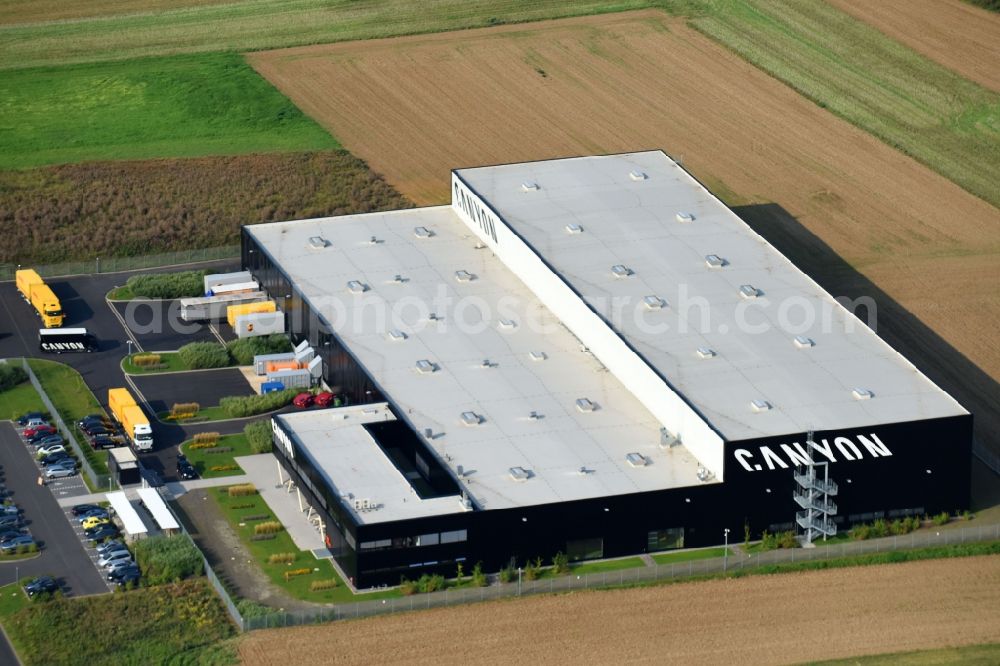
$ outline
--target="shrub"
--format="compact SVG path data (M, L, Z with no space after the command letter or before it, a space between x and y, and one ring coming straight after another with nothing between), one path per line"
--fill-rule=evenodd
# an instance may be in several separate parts
M204 562L201 554L187 535L180 534L171 536L154 536L136 542L134 548L135 558L143 574L144 581L150 585L156 585L180 581L187 578L202 575Z
M27 374L23 368L11 365L7 363L0 363L0 391L6 391L28 380Z
M312 581L310 584L310 591L320 591L329 589L333 589L339 586L339 582L335 579L326 579L328 580Z
M234 464L226 464L222 465L216 465L210 467L210 471L217 472L229 471L233 471L241 469L238 465Z
M480 587L484 587L488 585L488 579L482 568L482 562L477 562L472 571L471 578L473 586Z
M275 410L285 406L300 392L294 389L283 390L260 395L223 397L220 401L220 406L229 417L236 418L241 418Z
M198 270L172 273L156 273L136 275L129 278L126 283L130 291L137 297L142 297L158 299L168 299L203 296L204 292L204 277L209 272L205 270Z
M512 565L508 565L500 570L498 573L498 578L501 583L508 583L512 581L514 576L514 568Z
M445 585L445 580L443 576L438 574L431 575L427 574L423 574L417 581L417 587L421 593L428 593L443 589Z
M282 531L283 527L279 521L267 521L255 525L254 529L254 533L258 535L263 534L273 534Z
M161 365L161 355L152 353L140 353L134 355L131 360L132 365L139 367L156 367Z
M524 579L530 581L536 580L540 576L542 563L540 556L533 561L529 560L527 561L524 568Z
M189 369L206 369L228 367L230 363L228 352L221 344L209 342L192 342L181 347L177 353L183 365Z
M251 451L257 454L272 452L272 434L270 422L266 420L262 420L247 424L244 428L244 434L249 444Z
M257 505L254 503L242 503L240 504L234 504L229 508L236 510L253 508Z
M254 495L258 493L257 488L251 483L246 484L239 484L228 487L227 492L230 497Z
M794 531L786 531L777 535L777 548L787 549L798 548L800 544Z
M940 526L948 523L950 519L950 516L948 512L942 512L942 513L935 515L933 519L934 524Z
M456 566L456 573L455 578L458 583L461 583L464 577L464 567L462 562L458 562Z
M215 445L222 435L218 432L206 432L202 433L194 434L193 440L194 444L202 445L203 444L210 446Z
M406 577L402 577L400 583L400 592L405 596L412 596L418 591L416 582L408 580Z
M268 513L263 513L261 514L255 514L243 516L242 519L244 522L249 521L265 520L272 516Z
M871 529L869 525L865 524L859 524L851 528L849 535L852 540L865 540L871 538Z
M292 578L300 576L307 575L313 573L313 568L301 568L299 569L291 570L284 572L284 577L286 581L290 581Z
M553 569L556 574L564 574L569 572L569 563L567 555L560 551L552 558Z
M288 552L290 553L276 553L269 556L268 561L269 564L289 564L295 561L297 554Z
M170 414L170 417L174 419L179 419L190 418L197 415L200 410L200 404L192 402L193 403L175 403L172 407Z
M251 541L259 541L272 540L276 538L276 534L257 534L249 536Z
M250 365L253 361L253 357L257 355L289 352L293 350L293 346L287 336L283 334L274 334L266 336L251 337L231 341L227 343L227 349L233 361L238 365Z
M279 613L280 611L249 599L241 599L235 604L243 619L260 618Z

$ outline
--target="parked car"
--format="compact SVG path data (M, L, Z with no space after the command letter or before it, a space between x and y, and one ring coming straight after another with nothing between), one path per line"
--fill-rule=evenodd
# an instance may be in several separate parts
M99 436L109 436L113 434L113 430L101 425L96 425L85 428L81 428L88 438L92 439Z
M91 530L85 531L85 537L92 541L101 542L107 539L113 539L120 536L119 530L112 524L105 524Z
M86 517L81 523L83 529L86 530L90 529L102 524L106 524L112 522L109 516L95 516Z
M17 423L19 426L26 427L31 422L37 421L38 422L45 423L46 415L40 412L29 412L17 418Z
M36 458L43 458L47 456L59 453L66 453L66 449L62 442L39 446L36 452Z
M29 547L37 544L30 535L21 535L0 544L0 553L9 554L16 552L19 547Z
M114 582L120 587L130 584L137 585L141 577L138 567L124 567L124 568L113 570L108 574L108 580Z
M20 513L20 509L14 502L9 504L0 504L0 516L19 515Z
M197 473L194 467L183 455L179 455L177 462L177 476L184 480L197 479Z
M112 423L108 417L102 414L92 414L84 417L77 422L78 426L82 427L87 424L103 424L110 427Z
M24 437L30 441L34 438L40 438L57 432L56 428L47 424L40 424L42 425L33 426L26 428L22 433Z
M69 463L71 461L76 462L70 457L69 453L65 451L50 454L39 459L42 466L47 467L63 462Z
M101 544L96 547L97 555L102 555L117 550L127 549L123 541L119 539L114 539Z
M55 592L59 589L59 585L53 577L49 576L39 576L24 585L24 590L29 598L33 598L38 595L43 594L51 594Z
M111 565L117 562L132 562L132 555L128 550L122 551L118 551L113 551L101 557L98 561L98 566L102 568L110 568Z
M332 393L323 391L317 394L314 399L314 404L319 407L329 407L333 403L335 399L335 395Z
M36 416L26 420L23 426L29 428L34 428L43 425L48 425L47 421L44 417L40 416Z
M14 528L2 528L0 531L0 544L22 535L25 533L22 529Z
M54 479L75 476L77 473L75 466L61 466L55 465L45 470L45 477L48 479Z
M310 407L313 403L315 397L310 393L300 393L294 397L292 402L295 407L303 409Z
M77 516L77 520L81 523L88 519L93 517L104 518L108 518L110 513L101 507L97 507L87 512Z
M0 517L0 530L13 530L18 529L24 524L20 516L21 515L5 515Z
M90 444L93 449L105 449L114 448L124 444L124 443L121 439L114 436L101 434L95 436L90 439Z
M40 447L49 446L55 444L63 444L66 442L60 434L54 434L46 436L35 442L35 446Z
M70 509L73 515L78 517L95 510L105 511L101 505L84 503L84 504L75 505Z

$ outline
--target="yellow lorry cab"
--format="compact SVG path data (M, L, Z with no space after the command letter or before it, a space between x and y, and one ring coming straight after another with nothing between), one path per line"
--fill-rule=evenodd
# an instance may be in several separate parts
M61 327L65 319L60 302L51 289L33 269L17 270L15 275L17 288L24 300L33 306L46 328Z

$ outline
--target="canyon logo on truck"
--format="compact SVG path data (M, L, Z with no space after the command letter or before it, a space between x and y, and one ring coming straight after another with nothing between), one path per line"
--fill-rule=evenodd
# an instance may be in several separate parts
M87 328L67 328L63 329L39 329L39 349L43 352L53 353L76 352L90 352L95 350L97 345L94 336L88 333Z
M852 437L840 436L829 438L817 438L813 440L813 448L814 456L810 456L808 444L801 444L797 442L772 446L759 446L755 452L745 448L737 448L732 452L736 460L747 472L781 469L813 463L834 462L849 462L869 458L889 457L893 454L874 432L868 435L859 434Z

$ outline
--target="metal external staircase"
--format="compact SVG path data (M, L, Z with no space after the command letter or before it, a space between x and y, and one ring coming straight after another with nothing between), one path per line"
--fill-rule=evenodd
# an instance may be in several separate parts
M815 539L821 536L825 538L833 536L837 533L837 526L831 517L837 515L837 506L829 497L837 495L839 489L836 483L829 479L829 462L816 463L815 448L813 433L809 432L807 437L808 463L797 467L792 475L797 486L793 494L793 499L802 510L797 512L795 518L797 524L805 533L799 537L803 547L812 547Z

